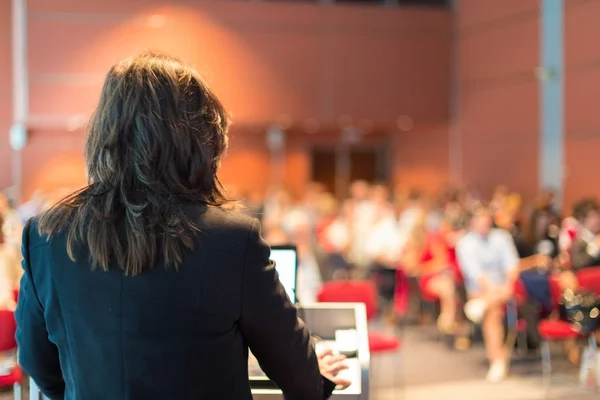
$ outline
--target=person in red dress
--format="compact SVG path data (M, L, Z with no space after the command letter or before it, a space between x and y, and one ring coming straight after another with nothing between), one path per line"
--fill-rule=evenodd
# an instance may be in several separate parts
M409 275L417 275L419 279L419 285L422 296L427 300L440 301L440 314L437 321L438 328L441 332L449 334L454 333L456 326L457 304L457 295L454 274L451 267L450 259L450 251L444 236L441 232L427 232L425 228L425 213L417 222L417 224L405 249L402 262L402 266Z

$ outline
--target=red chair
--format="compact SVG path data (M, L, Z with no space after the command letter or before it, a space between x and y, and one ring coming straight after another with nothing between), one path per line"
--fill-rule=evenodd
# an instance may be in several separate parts
M584 268L577 273L577 277L580 288L589 291L596 293L598 295L600 295L600 267Z
M16 323L13 311L0 310L0 352L6 352L16 350L17 344L15 339ZM23 377L22 371L17 364L13 369L9 375L0 375L0 387L4 387L13 386L15 398L17 400L21 400L21 384Z
M527 332L526 334L527 324L523 318L518 318L518 309L519 305L527 301L528 295L525 286L521 280L517 279L514 285L514 299L516 304L512 302L506 306L506 310L505 311L508 318L509 325L508 328L509 330L506 342L509 352L510 357L512 357L512 352L516 342L520 351L526 354L527 350Z
M525 286L522 280L518 278L515 282L514 287L514 296L516 301L520 304L526 301L528 297L528 294Z
M365 304L367 316L367 320L371 320L377 316L377 292L375 287L370 281L334 281L323 284L320 291L317 296L318 302L338 302L345 303L352 302ZM374 353L397 350L401 346L401 342L395 335L379 332L370 332L368 337L370 352Z
M546 319L539 322L538 327L538 331L542 340L541 348L543 376L547 391L551 385L552 372L550 342L560 340L564 341L577 339L582 336L575 330L570 322L567 321ZM549 278L550 291L554 308L557 309L560 301L561 293L559 282L557 276L553 276Z

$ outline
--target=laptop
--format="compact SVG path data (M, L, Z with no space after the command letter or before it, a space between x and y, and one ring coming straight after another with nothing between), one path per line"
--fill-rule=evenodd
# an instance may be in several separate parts
M282 245L280 246L273 246L272 245L270 259L275 262L275 268L278 273L280 281L284 287L288 296L292 303L296 304L298 301L296 293L298 264L297 251L296 247L291 245Z
M284 287L288 296L292 303L296 304L298 301L296 293L297 283L298 262L297 251L296 247L292 245L282 245L278 246L271 246L271 260L275 262L275 267L278 273L280 281ZM248 364L248 369L251 389L276 389L277 387L264 373L255 357L249 351Z

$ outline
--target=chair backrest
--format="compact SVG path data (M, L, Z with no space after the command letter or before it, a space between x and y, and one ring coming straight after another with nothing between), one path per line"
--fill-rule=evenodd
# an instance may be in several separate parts
M15 322L14 312L6 310L0 310L0 351L6 351L15 349L17 345L15 338L16 326L16 320Z
M577 272L577 277L579 284L580 288L596 293L598 295L600 295L600 267L592 267L583 269Z
M518 303L520 303L524 302L528 299L528 295L527 290L522 280L518 278L515 282L514 287L514 296Z
M377 292L374 285L369 281L337 281L327 282L323 284L317 296L318 302L336 302L347 303L352 302L365 304L368 321L377 315Z

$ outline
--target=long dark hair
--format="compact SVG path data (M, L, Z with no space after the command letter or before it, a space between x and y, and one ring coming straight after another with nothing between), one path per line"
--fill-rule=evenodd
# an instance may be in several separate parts
M65 232L68 256L75 261L76 249L83 244L89 251L92 267L106 270L117 264L129 276L140 274L162 260L167 267L177 267L182 261L184 251L194 247L199 229L196 223L198 213L190 213L190 208L198 210L203 206L223 206L227 201L216 173L220 159L227 147L228 116L223 106L194 69L171 57L154 53L145 53L116 63L110 70L105 81L98 106L89 124L85 146L85 156L89 180L86 187L68 196L42 215L39 224L40 234L49 236Z

